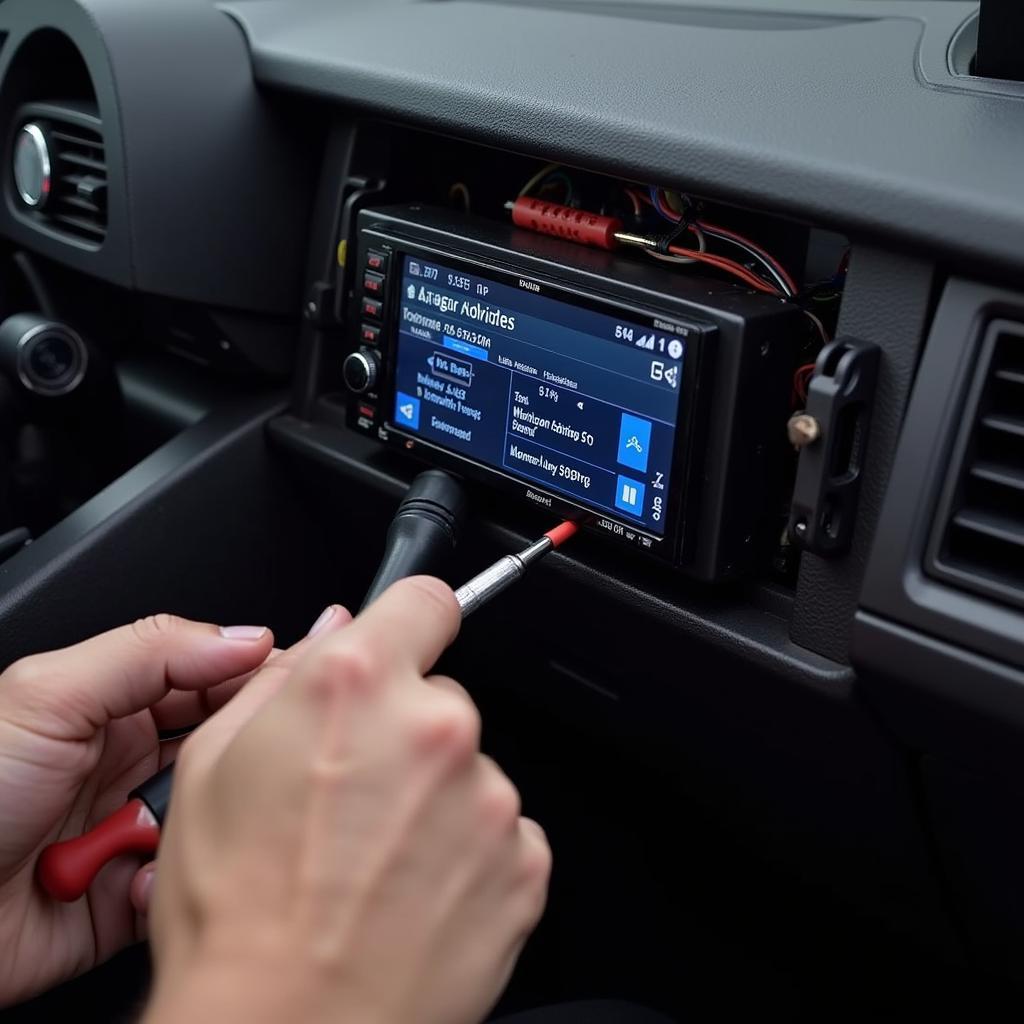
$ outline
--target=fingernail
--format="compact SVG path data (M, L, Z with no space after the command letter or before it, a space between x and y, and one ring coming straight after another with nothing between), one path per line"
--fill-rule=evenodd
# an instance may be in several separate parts
M309 631L308 636L312 637L321 632L334 617L337 611L337 605L330 605L322 612Z
M246 626L221 626L219 632L222 637L229 640L252 641L257 641L263 638L267 632L267 628L262 626Z

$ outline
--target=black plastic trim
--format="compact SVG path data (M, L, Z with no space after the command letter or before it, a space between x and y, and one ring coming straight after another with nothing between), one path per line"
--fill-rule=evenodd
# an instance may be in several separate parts
M849 639L862 588L864 570L874 543L875 533L903 423L904 412L922 342L932 308L935 271L931 264L879 249L858 246L853 249L839 323L839 334L873 342L882 349L852 547L847 557L823 559L806 551L801 558L792 632L793 640L837 661L846 661L849 655Z
M495 146L659 183L807 218L858 238L893 238L931 253L942 252L959 267L1020 266L1020 239L1024 224L1017 169L1024 164L1024 135L1017 130L1023 92L1006 83L957 76L949 70L949 42L977 4L932 0L809 0L676 0L674 18L608 17L599 2L563 0L553 10L539 4L375 2L326 4L313 0L265 0L260 4L224 1L221 6L240 22L250 41L256 78L263 84L333 101ZM787 17L816 15L823 26L810 31L787 24ZM780 26L770 33L748 23L755 12Z
M208 2L134 3L123 0L5 0L0 6L0 32L10 36L0 55L0 123L7 123L21 104L39 99L34 58L23 46L45 33L63 35L80 53L91 79L103 133L108 176L108 222L106 239L99 248L74 242L27 219L7 204L0 208L0 231L11 240L70 267L125 287L186 301L265 313L298 313L311 191L320 134L308 130L293 110L288 117L256 89L245 39L234 22Z
M201 617L216 612L244 614L236 595L248 594L255 607L271 597L268 572L281 553L270 550L272 496L262 499L265 421L284 407L281 395L243 400L210 415L163 446L0 567L0 666L33 652L71 643L151 612L169 611Z
M867 696L899 738L915 750L945 755L975 770L996 770L1019 778L1024 766L1024 748L1019 741L1024 729L1024 671L908 628L865 611L857 613L853 636L853 654Z

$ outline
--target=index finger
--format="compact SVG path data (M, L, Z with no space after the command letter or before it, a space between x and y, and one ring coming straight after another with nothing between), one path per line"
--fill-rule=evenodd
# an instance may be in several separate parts
M461 613L453 591L439 579L425 576L406 578L394 584L346 629L345 642L366 645L369 650L379 652L393 664L414 668L421 675L428 673L457 636L461 623Z

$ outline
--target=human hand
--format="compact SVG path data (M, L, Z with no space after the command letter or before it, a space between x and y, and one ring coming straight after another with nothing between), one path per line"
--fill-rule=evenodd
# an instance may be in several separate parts
M174 757L181 742L159 743L158 732L196 724L221 707L246 682L246 675L264 663L273 648L272 634L262 627L216 627L160 614L64 649L18 660L0 676L0 1006L20 1001L98 964L141 937L143 925L128 895L139 861L121 857L102 870L85 897L71 904L56 903L39 888L33 875L40 851L51 843L82 834L123 804L129 792Z
M186 742L176 772L175 787L163 837L150 926L158 977L147 1024L162 1024L196 1016L227 1021L356 1021L366 1024L474 1024L493 1006L545 904L551 852L538 825L521 817L518 793L496 765L479 753L479 714L455 682L426 675L459 629L459 611L451 591L436 580L417 578L396 584L346 629L276 659L234 700Z

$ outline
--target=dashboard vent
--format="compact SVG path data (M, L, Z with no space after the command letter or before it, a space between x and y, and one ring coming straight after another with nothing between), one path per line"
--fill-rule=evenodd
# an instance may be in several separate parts
M61 229L91 241L102 242L106 234L106 206L107 174L103 138L101 132L79 125L56 123L51 127L50 136L53 144L56 172L49 204L48 214Z
M936 574L964 587L1024 607L1024 324L1002 321L991 324L983 342L976 378L952 468L957 470L948 482L940 515L931 568Z
M32 103L21 108L16 123L19 136L30 128L42 140L48 153L50 168L49 183L42 202L37 204L26 202L24 192L16 186L15 199L23 216L35 223L98 248L106 238L108 174L102 123L88 105ZM16 136L14 158L16 162L18 140ZM15 163L16 183L18 171Z

